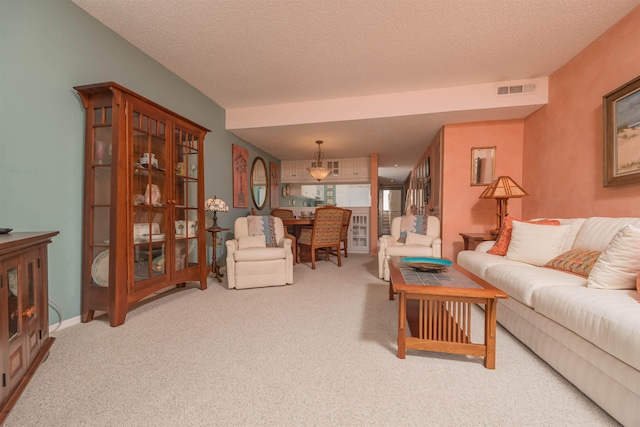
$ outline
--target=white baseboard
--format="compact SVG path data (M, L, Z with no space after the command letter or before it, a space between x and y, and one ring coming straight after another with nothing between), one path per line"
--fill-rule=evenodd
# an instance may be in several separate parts
M54 332L55 331L56 332L71 326L82 323L81 322L81 316L77 316L72 318L64 320L63 322L54 324L53 325L49 325L49 332L50 334Z

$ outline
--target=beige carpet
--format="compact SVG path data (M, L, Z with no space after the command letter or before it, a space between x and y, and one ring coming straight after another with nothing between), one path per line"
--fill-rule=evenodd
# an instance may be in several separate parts
M266 425L287 426L315 425L334 426L609 426L615 421L499 326L497 341L497 370L485 370L480 358L409 351L405 360L396 358L397 301L388 301L388 284L378 279L376 259L365 255L350 255L339 269L335 263L319 262L315 272L307 265L295 265L293 286L232 291L210 279L208 291L190 288L157 299L129 313L125 325L111 329L104 317L59 331L50 356L38 371L6 421L6 426L192 426ZM478 308L473 322L478 326L482 312Z

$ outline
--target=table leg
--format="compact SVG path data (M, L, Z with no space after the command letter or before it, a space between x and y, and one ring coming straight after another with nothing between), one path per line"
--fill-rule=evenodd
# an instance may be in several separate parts
M485 343L486 351L484 364L486 369L495 369L496 357L495 349L496 345L496 312L497 300L490 298L486 301L485 310Z
M406 296L404 292L399 292L399 307L398 314L399 312L398 325L398 339L397 337L398 352L397 357L401 359L405 359L406 351Z

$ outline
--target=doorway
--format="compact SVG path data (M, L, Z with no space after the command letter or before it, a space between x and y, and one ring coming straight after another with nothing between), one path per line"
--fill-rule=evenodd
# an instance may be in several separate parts
M380 190L379 204L380 203L379 208L378 235L389 235L391 224L394 218L402 215L404 198L403 197L403 187L397 187L391 188L387 187Z

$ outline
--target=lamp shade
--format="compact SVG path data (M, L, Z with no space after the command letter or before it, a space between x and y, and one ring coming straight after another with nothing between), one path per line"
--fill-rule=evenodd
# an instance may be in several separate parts
M520 198L528 195L525 190L520 187L510 176L500 176L492 181L479 197L482 199L497 199L496 218L496 228L489 231L493 235L497 235L501 230L504 222L504 218L509 215L508 210L508 198Z
M205 211L222 212L227 212L229 209L227 205L222 199L218 199L216 195L214 198L210 198L205 201Z
M492 181L479 197L482 199L499 199L518 198L528 196L528 193L523 189L509 176L500 176Z

